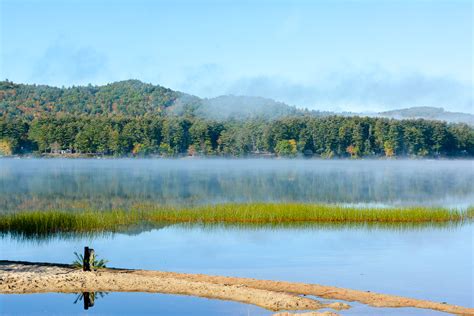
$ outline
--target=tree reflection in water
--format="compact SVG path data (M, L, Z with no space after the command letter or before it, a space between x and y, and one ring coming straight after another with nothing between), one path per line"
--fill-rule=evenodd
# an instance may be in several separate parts
M94 306L95 302L97 299L105 297L105 295L108 295L108 292L84 292L80 293L77 293L76 299L73 304L77 304L80 300L81 301L83 302L84 310L88 310L90 308Z

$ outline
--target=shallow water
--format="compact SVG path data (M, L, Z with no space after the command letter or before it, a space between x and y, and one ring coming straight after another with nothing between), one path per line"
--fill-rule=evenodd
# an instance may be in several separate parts
M54 238L41 242L20 240L6 237L2 239L0 251L2 259L70 263L73 259L73 251L81 251L85 244L93 247L100 257L110 260L109 266L128 268L153 269L192 273L200 273L316 283L412 297L473 307L473 287L472 268L473 248L472 240L473 224L466 224L455 228L429 228L406 230L348 228L337 229L312 228L238 228L214 226L185 226L177 225L135 234L119 234L101 237L68 239Z
M271 315L272 313L261 308L255 306L231 302L184 296L158 294L138 293L107 293L101 298L96 299L93 307L90 307L85 313L82 300L75 303L78 296L77 294L68 294L49 293L45 294L17 295L0 295L0 313L3 315L16 315L20 314L35 315L82 315L86 314L97 315L193 315L201 316L214 315Z
M292 201L384 206L403 205L431 205L455 207L464 207L474 204L474 187L471 182L474 177L474 161L399 160L395 161L369 160L354 161L296 160L206 160L192 159L170 160L159 159L151 160L125 159L91 160L71 159L0 159L0 210L63 208L81 209L86 207L107 208L120 207L132 207L136 203L183 204L199 204L229 202L270 201Z
M83 301L77 301L78 294L68 294L49 293L45 294L13 295L0 295L0 314L5 315L64 315L66 310L68 315L83 315L87 314L96 315L182 315L211 316L215 315L242 316L268 316L274 314L270 311L254 306L240 303L185 296L142 293L108 293L95 301L94 306L85 311ZM402 314L414 316L445 315L445 313L409 308L374 308L352 302L352 308L348 310L339 312L342 315L352 316L361 315L370 315L393 316Z
M159 228L137 227L122 233L88 236L49 236L45 239L25 239L7 235L0 237L0 259L72 263L74 250L80 252L86 245L94 248L100 257L108 259L110 266L128 268L155 269L191 273L201 273L316 283L405 296L473 307L473 227L472 223L443 227L349 227L302 226L298 227L264 226L245 227L210 225L172 225ZM474 204L473 165L472 161L360 161L270 160L36 160L0 159L0 211L23 209L61 207L76 209L91 206L104 208L129 207L138 202L149 202L167 204L191 204L256 201L295 201L384 206L391 205L437 205L453 207L464 207ZM269 311L243 304L180 296L139 293L111 293L97 302L87 313L106 314L138 314L247 315L271 315ZM37 294L33 295L0 295L0 314L83 314L81 303L74 305L75 296L66 294ZM409 315L435 315L435 312L412 309L375 309L354 303L354 308L340 314L347 315L399 315L402 311Z

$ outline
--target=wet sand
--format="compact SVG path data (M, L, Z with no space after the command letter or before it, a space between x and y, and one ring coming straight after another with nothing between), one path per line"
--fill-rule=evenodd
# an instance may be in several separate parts
M340 300L348 302L354 301L376 307L411 307L435 310L460 315L474 315L474 309L465 307L397 296L312 284L229 277L142 270L110 269L102 269L91 272L84 272L74 268L70 265L8 261L0 261L0 293L5 294L39 293L52 292L68 293L89 292L149 292L187 295L233 301L259 306L274 311L315 311L301 315L338 315L327 311L319 313L315 312L322 309L343 310L351 307L347 303L321 301L304 296L310 295L329 300ZM276 315L291 315L286 312Z

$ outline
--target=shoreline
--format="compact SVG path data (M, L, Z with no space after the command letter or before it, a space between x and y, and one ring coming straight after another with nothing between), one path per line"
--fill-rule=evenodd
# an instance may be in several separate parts
M158 155L128 155L122 156L91 154L26 154L4 155L0 155L0 159L12 159L29 160L33 159L40 160L55 159L78 160L158 160L232 160L283 160L326 161L474 161L474 156L466 156L462 155L456 156L426 156L422 157L409 155L392 157L378 156L366 156L354 158L350 157L340 157L324 158L316 155L310 156L298 155L293 157L289 156L279 156L272 153L267 154L238 156L216 155L196 155L192 156L186 155L164 156Z
M281 160L298 161L355 161L474 161L474 156L464 155L449 155L429 156L403 155L388 157L381 155L375 155L354 157L346 156L336 156L329 158L322 157L319 155L308 155L300 154L293 156L278 156L277 154L269 152L265 153L252 153L244 155L207 154L197 154L193 155L183 154L170 155L150 154L144 155L140 154L136 155L132 154L124 155L114 155L94 153L46 153L30 152L28 153L20 153L8 155L0 154L0 159L41 160L57 159L74 160L168 160L225 160L262 160L277 161Z
M1 260L0 265L0 294L19 294L52 292L65 293L90 292L142 292L186 295L239 302L258 306L273 311L317 311L321 309L332 309L336 311L350 308L349 304L338 302L329 302L316 300L305 296L310 295L327 300L341 300L349 303L353 301L375 307L385 307L389 308L410 307L433 310L460 315L474 315L474 308L470 308L425 300L355 290L322 285L279 281L261 280L256 279L179 273L150 270L133 270L113 268L106 268L91 272L84 272L66 264L23 262Z

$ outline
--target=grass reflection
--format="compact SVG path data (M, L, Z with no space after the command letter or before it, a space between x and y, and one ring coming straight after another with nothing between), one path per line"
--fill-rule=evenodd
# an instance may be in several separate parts
M224 204L183 208L143 205L138 205L134 210L120 210L102 211L96 210L74 211L57 210L9 212L0 215L0 232L3 236L8 235L16 239L47 239L52 236L59 236L63 238L77 238L103 236L116 233L135 234L148 230L160 228L173 224L180 224L184 227L199 225L203 227L241 227L247 229L260 229L265 228L276 229L287 228L338 229L342 228L408 230L439 227L455 227L474 220L474 206L463 210L453 210L444 208L424 207L396 208L359 208L335 205L292 203L248 203L246 204Z

